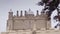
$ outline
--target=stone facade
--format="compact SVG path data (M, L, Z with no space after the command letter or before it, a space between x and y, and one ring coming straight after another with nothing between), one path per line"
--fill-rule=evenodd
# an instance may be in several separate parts
M22 15L22 10L21 12L21 16L19 16L19 12L17 10L17 15L15 15L14 17L13 12L12 13L10 9L9 16L7 17L9 17L7 21L7 29L10 30L27 30L28 29L33 30L34 24L35 24L37 30L45 29L50 28L50 24L48 24L47 15L42 13L40 16L37 10L37 15L35 17L34 15L29 9L29 12L25 11L25 16Z
M48 21L47 17L48 19L47 14L41 13L41 15L39 15L39 11L37 9L37 13L35 17L33 13L33 11L32 13L30 9L29 12L25 11L25 15L23 17L22 13L23 14L21 10L20 15L19 17L19 13L18 10L16 15L13 15L13 14L12 10L10 10L7 22L7 31L5 32L0 33L3 34L57 34L58 33L59 34L60 32L59 30L51 30L51 21Z

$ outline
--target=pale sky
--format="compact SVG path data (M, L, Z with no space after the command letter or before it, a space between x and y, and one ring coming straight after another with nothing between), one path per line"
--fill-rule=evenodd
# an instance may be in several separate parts
M5 31L6 31L6 25L8 17L8 13L11 8L15 14L18 9L18 11L22 10L25 11L23 10L28 10L30 8L34 13L36 10L40 10L39 11L43 9L43 7L41 6L36 5L36 3L37 3L41 0L0 0L0 32ZM56 13L56 12L55 11L55 13ZM54 25L54 24L53 23L53 25Z

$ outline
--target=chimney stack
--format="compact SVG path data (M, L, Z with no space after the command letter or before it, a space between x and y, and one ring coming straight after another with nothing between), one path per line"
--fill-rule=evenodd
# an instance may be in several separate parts
M19 16L23 16L22 13L22 9L21 11L21 15Z
M37 17L39 15L39 11L37 9Z
M19 12L17 10L17 16L19 16Z

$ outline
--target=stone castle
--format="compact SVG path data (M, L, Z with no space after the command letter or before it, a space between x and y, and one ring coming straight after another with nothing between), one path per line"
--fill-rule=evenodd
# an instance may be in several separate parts
M26 10L24 13L25 13L23 17L23 12L24 11L20 11L20 15L19 17L19 12L18 10L16 15L13 15L13 13L11 9L9 12L7 23L7 28L6 32L2 32L1 34L59 34L60 32L60 30L57 30L51 29L51 21L48 20L47 14L41 13L41 15L39 15L39 11L37 9L36 13L37 12L36 16L34 16L33 12L29 9L28 13Z

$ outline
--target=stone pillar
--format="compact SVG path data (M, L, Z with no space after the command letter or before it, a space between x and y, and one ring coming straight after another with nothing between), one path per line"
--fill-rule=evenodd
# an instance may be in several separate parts
M51 20L48 20L47 23L47 29L48 31L51 27Z
M33 27L33 31L37 30L36 29L36 24L34 22Z
M36 23L33 24L33 29L32 34L36 34Z
M13 20L9 19L8 21L7 19L7 30L12 30L14 28L13 25Z
M58 27L59 25L59 30L60 30L60 20L58 24L59 24Z

